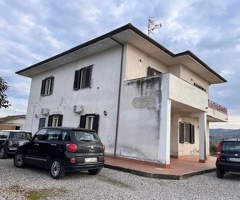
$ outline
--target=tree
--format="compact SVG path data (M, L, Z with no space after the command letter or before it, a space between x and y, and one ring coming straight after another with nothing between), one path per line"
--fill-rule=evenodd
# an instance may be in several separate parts
M6 91L9 87L2 77L0 77L0 110L2 107L7 108L11 106L11 105L7 99L7 95L5 93Z

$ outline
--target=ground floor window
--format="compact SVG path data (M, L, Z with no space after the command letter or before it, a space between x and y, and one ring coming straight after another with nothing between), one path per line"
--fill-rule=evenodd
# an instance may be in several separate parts
M190 124L191 123L179 122L179 142L182 143L187 142L193 144L195 143L195 130L194 125Z
M85 115L81 115L80 118L80 123L79 127L81 128L85 128L95 130L97 132L98 132L99 120L99 115L95 114L87 114Z
M62 126L63 115L57 114L53 114L55 115L49 115L48 122L48 126L53 127Z
M40 128L45 127L46 118L40 118L39 120L39 124L38 129L42 129Z

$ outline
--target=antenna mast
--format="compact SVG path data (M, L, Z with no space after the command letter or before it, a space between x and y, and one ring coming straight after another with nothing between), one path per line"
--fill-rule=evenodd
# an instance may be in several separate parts
M149 17L148 22L148 36L149 36L151 32L153 35L153 31L156 29L158 29L162 27L162 24L161 23L157 24L154 22L153 22L152 18L154 17Z

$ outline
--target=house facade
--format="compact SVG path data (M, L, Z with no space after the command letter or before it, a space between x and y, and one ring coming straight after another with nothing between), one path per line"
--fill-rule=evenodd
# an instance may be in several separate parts
M16 72L17 74L31 78L31 83L25 128L34 132L45 126L69 126L95 129L106 146L106 153L112 155L147 161L156 162L166 167L170 165L170 158L186 155L199 155L199 162L205 162L209 153L209 122L227 122L227 109L209 100L209 85L223 83L227 81L189 51L174 54L130 24L126 25L60 54Z
M13 116L9 116L0 118L0 130L23 130L24 128L25 121L26 117L25 115L11 115Z

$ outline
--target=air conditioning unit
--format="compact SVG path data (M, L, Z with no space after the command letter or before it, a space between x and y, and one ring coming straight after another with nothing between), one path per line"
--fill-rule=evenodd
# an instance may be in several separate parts
M82 105L74 105L73 107L73 111L76 113L81 114L83 112L84 108Z
M44 115L49 115L50 111L51 110L47 108L43 108L41 111L41 114Z

